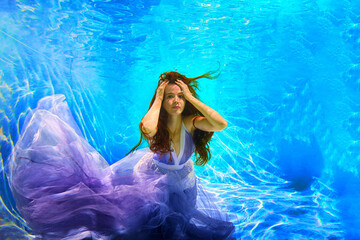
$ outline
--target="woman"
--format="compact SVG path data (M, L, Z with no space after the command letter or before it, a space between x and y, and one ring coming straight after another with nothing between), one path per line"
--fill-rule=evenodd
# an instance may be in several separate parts
M193 164L190 158L195 150L196 164L201 166L205 165L211 156L208 145L213 132L223 130L227 125L226 120L217 112L198 100L195 88L197 89L197 78L214 78L210 72L194 78L189 78L176 72L168 72L160 75L158 86L151 102L150 107L140 124L141 138L139 142L132 150L136 149L141 143L143 135L148 141L151 152L149 158L144 158L134 167L139 172L147 172L152 177L154 170L161 172L169 197L167 204L173 212L179 213L183 219L176 222L186 222L182 227L186 230L192 229L192 233L187 232L183 238L196 239L224 239L230 236L234 226L230 223L222 220L226 219L218 216L220 213L204 191L200 191L202 198L198 199L198 205L203 205L205 209L201 213L196 209L197 187ZM213 223L213 227L209 227L187 226L190 216L209 226Z
M214 131L219 131L223 129L227 126L226 120L218 113L198 100L194 88L197 88L197 79L202 78L213 78L210 72L195 78L188 78L176 72L161 73L157 90L150 104L149 110L140 123L140 128L142 135L146 137L150 143L150 149L154 152L168 152L173 150L169 148L172 142L177 157L180 147L180 131L183 123L190 134L194 137L196 149L195 151L198 156L196 163L204 166L211 156L208 147L208 143ZM142 139L140 141L131 151L137 148L140 144ZM171 154L169 159L171 162Z
M141 134L149 141L149 148L134 150L140 145L142 138L128 156L110 166L84 139L72 116L62 94L41 99L33 113L28 115L25 121L21 137L16 145L7 167L9 182L19 211L36 235L45 239L163 239L230 239L234 227L217 208L212 197L197 184L193 163L190 158L194 150L197 157L196 164L203 165L210 159L208 144L213 131L217 131L226 127L226 121L216 112L195 98L196 78L212 78L211 72L192 79L175 72L169 72L161 75L156 93L150 105L150 109L140 122Z

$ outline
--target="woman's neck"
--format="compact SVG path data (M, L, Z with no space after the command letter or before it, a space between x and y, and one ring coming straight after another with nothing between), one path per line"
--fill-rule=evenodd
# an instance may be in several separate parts
M170 132L170 134L174 134L180 131L182 122L182 115L178 115L174 116L170 115L169 114L167 122L167 126Z

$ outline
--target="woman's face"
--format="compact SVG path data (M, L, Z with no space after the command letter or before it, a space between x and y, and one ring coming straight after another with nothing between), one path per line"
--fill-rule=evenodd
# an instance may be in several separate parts
M182 113L185 107L186 100L185 99L183 93L181 89L178 85L174 84L168 84L165 89L163 104L163 108L166 110L169 115L178 115Z

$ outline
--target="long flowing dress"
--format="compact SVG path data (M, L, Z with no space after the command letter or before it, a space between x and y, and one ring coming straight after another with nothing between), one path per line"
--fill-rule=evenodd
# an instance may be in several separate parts
M235 227L216 206L213 198L200 185L195 174L193 162L190 158L194 150L192 137L183 124L181 131L181 149L178 157L174 151L164 154L153 153L147 148L138 150L111 165L86 141L73 118L63 95L56 95L40 99L37 108L26 117L21 135L8 162L6 169L11 189L19 211L35 234L41 239L208 239L231 239Z

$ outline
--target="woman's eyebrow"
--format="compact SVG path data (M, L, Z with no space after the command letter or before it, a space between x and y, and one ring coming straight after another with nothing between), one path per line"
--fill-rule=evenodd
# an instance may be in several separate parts
M165 93L165 95L171 95L169 94L176 95L183 95L183 91L179 92L175 92L177 93L171 92Z

